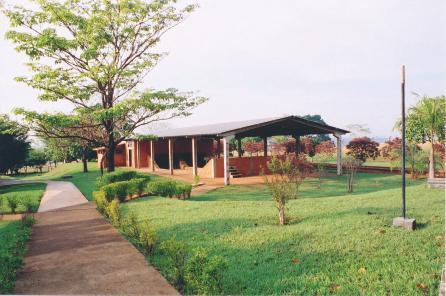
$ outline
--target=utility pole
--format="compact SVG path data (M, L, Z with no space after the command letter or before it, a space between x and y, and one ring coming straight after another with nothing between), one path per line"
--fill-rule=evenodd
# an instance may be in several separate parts
M406 145L405 134L406 130L405 121L405 67L403 64L401 74L401 104L402 126L401 130L402 134L402 163L401 167L402 185L402 216L393 219L393 226L397 227L401 227L408 230L414 230L416 227L416 220L407 218L406 213L406 163L405 165L406 159Z
M402 216L405 220L406 218L406 202L405 198L406 194L406 184L405 180L406 174L406 148L405 133L406 129L405 122L405 67L403 64L402 68L401 79L401 105L402 111L401 109L402 115L402 165L401 169L402 179Z

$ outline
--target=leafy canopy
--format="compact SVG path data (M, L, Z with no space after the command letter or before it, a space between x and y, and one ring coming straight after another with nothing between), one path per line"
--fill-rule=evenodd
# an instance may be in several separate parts
M196 5L188 5L179 9L173 0L155 0L148 2L139 0L66 0L61 2L52 0L34 0L37 9L33 10L18 6L6 9L4 13L9 18L12 29L5 36L17 45L16 50L26 54L29 59L30 77L17 77L17 80L41 91L38 98L43 101L52 102L62 100L72 103L74 107L72 114L55 113L57 114L29 112L22 109L16 110L35 128L51 137L78 138L113 150L120 141L134 134L135 129L153 122L181 116L188 116L193 108L207 100L197 96L192 92L180 92L172 87L166 90L142 89L137 88L165 54L155 51L162 36L169 30L183 21L185 17L195 9Z

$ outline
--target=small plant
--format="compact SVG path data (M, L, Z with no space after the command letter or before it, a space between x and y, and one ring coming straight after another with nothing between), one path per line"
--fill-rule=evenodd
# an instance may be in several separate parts
M194 176L194 185L198 185L200 182L200 177L198 174Z
M17 196L13 195L8 195L10 196L7 196L8 205L10 209L12 214L16 214L16 211L19 204L19 200L18 200Z
M155 228L153 226L148 220L145 221L139 224L139 244L147 255L148 255L152 253L155 247L157 241Z
M32 227L35 223L35 219L31 216L29 215L25 215L22 219L21 221L24 228L28 228Z
M120 181L107 185L103 186L100 190L104 192L106 198L110 203L113 199L117 199L121 202L124 202L128 194L130 185L129 181Z
M279 212L279 224L282 225L286 224L285 209L286 202L291 199L296 199L298 196L298 191L300 186L303 181L311 171L310 165L303 154L295 157L288 155L284 158L273 156L268 163L268 167L272 174L271 178L265 175L265 182L269 189L276 204L276 206Z
M27 197L25 197L22 201L21 203L24 208L26 213L30 213L34 212L34 203L33 203L31 198Z
M107 209L107 215L113 225L118 226L119 226L121 218L121 215L119 206L119 202L118 200L114 200L108 204Z
M105 196L106 196L104 192L102 191L96 191L94 192L93 193L93 199L94 199L96 203L97 209L100 213L105 214L109 203Z
M187 257L186 247L184 243L180 242L174 237L161 243L161 249L169 258L170 264L172 265L171 274L171 279L175 287L181 292L183 292L185 287L185 280L184 276Z
M191 289L192 294L209 295L214 295L221 294L223 290L222 281L224 272L227 268L227 264L221 256L210 257L207 251L202 248L198 248L188 261L186 266L185 277L188 289Z
M130 212L126 217L122 224L122 229L125 234L129 237L137 241L140 236L140 231L138 218L134 212Z
M362 165L362 161L353 157L354 156L348 156L343 159L342 166L346 169L347 181L347 188L349 193L353 192L354 179L356 175L357 169Z

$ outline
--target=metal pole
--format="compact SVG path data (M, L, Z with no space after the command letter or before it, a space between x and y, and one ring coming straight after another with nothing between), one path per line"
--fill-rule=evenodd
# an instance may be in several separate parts
M402 167L401 171L402 177L402 211L403 217L405 220L406 216L405 192L406 186L405 182L406 168L406 153L405 132L406 128L405 123L405 67L403 64L402 68L401 85L401 96L402 118Z

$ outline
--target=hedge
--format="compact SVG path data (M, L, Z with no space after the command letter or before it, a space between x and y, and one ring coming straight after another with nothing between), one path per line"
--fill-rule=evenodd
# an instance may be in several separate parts
M147 180L147 181L151 180L149 176L144 174L139 174L135 171L116 171L114 172L108 173L98 179L97 183L97 187L100 188L106 185L122 181L128 181L137 178L143 178Z
M102 191L104 195L108 202L110 202L114 199L118 199L119 201L124 202L127 197L131 197L135 195L140 196L144 193L146 186L147 186L148 178L137 178L127 181L121 181L112 183L101 187L100 191Z
M179 183L174 181L157 181L149 183L148 189L151 195L156 195L172 198L174 196L180 199L183 198L189 198L192 190L192 185L188 184Z

